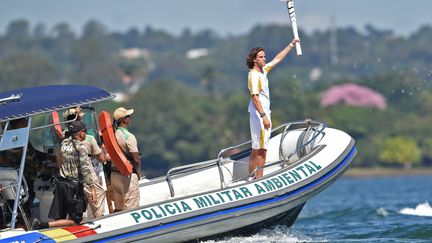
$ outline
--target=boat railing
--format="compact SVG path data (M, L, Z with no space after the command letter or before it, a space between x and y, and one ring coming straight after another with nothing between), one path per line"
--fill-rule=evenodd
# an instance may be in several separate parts
M280 160L272 162L267 162L265 165L261 166L257 166L248 176L248 178L255 178L257 172L266 168L271 167L277 165L281 165L282 167L285 163L285 160L281 159L283 160Z
M234 150L249 144L251 143L251 140L244 142L237 145L226 148L221 150L218 155L217 159L218 163L218 166L220 177L222 189L225 184L224 179L224 178L221 166L222 165L222 161L226 160L228 158L224 158L223 155L230 151ZM286 133L291 130L299 128L299 125L304 124L305 124L305 121L298 121L300 122L295 122L285 123L281 124L275 128L271 131L272 136L274 136L275 132L283 128L284 128L284 132ZM277 162L274 163L278 163L278 160Z
M221 156L226 153L232 150L237 149L251 143L251 140L249 140L240 144L229 147L221 150L218 154L217 160L218 159L225 159ZM286 123L282 124L273 129L272 130L272 134L274 134L274 132L284 127L290 126L291 123Z
M208 161L187 165L186 165L175 167L171 169L167 172L166 179L167 182L169 187L171 197L175 197L175 193L173 183L173 176L182 174L194 171L211 167L217 164L219 162L215 160L210 160L212 161Z
M52 127L56 125L63 125L71 123L71 122L76 120L78 118L76 117L72 120L62 121L60 122L44 125L39 126L31 128L30 131L37 130L45 128Z
M308 146L314 147L314 144L319 136L319 135L324 134L324 129L328 126L323 122L315 121L309 120L311 119L307 119L303 122L298 122L290 124L289 125L285 127L284 131L281 136L279 151L279 154L281 158L287 162L288 162L291 157L296 154L300 154L301 156L301 151L305 151L303 150ZM289 155L285 157L283 153L283 142L287 134L294 129L290 128L290 126L295 125L299 125L297 124L302 124L306 125L306 129L304 133L302 134L303 138L302 140L304 140L308 134L312 135L310 136L309 140L298 145L296 149L289 154ZM311 134L310 133L311 131L313 133Z
M282 155L282 143L284 138L290 131L303 128L307 130L313 131L313 135L308 141L304 143L299 146L285 158L282 156L280 161L270 162L265 165L261 167L257 167L249 176L255 175L256 171L264 169L264 168L278 164L284 165L292 156L305 148L313 143L319 135L323 133L323 131L326 126L323 122L313 121L309 119L305 119L307 120L287 123L283 123L272 130L272 137L277 130L284 129L282 133L279 151ZM166 178L169 188L171 197L175 197L175 193L173 183L173 176L182 174L206 168L217 165L219 175L221 188L223 188L226 186L225 182L225 178L223 172L223 166L225 162L237 162L234 160L230 160L228 155L226 158L222 156L230 151L234 150L247 145L251 143L251 140L223 149L219 152L216 160L207 161L190 165L186 165L175 167L171 169L167 172ZM316 129L316 128L321 126L321 129Z
M313 151L314 144L319 136L325 134L324 130L327 126L327 124L323 122L310 120L309 118L304 121L294 122L287 124L281 136L279 151L280 158L283 158L277 161L271 162L267 162L265 165L256 167L256 169L249 174L249 178L254 178L257 172L266 168L274 166L279 165L283 168L288 164L289 160L293 155L298 154L302 151L304 151L307 146L311 146ZM289 154L288 156L284 157L282 149L283 149L283 142L287 134L291 131L299 128L299 125L306 129L302 135L304 140L308 132L312 131L309 140L298 145L296 149ZM303 153L299 158L305 155L307 153Z

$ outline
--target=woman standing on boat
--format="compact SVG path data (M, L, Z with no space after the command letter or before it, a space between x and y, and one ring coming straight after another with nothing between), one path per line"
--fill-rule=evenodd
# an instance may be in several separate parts
M249 173L251 173L258 167L264 166L266 158L266 154L271 133L271 118L269 84L267 76L270 71L285 58L288 53L293 49L296 44L301 41L298 39L294 39L280 52L279 52L271 62L266 63L266 58L265 49L261 47L256 47L251 49L249 55L247 56L246 63L249 69L248 78L248 86L251 97L249 104L248 111L250 114L250 126L252 146L249 162ZM263 169L256 171L256 178L263 176Z

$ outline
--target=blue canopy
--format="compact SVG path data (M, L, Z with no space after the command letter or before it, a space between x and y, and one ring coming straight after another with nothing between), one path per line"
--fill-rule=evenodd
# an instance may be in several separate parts
M51 86L41 86L18 89L0 93L0 122L8 120L31 116L57 110L93 103L115 97L112 94L96 87L80 85L53 85Z

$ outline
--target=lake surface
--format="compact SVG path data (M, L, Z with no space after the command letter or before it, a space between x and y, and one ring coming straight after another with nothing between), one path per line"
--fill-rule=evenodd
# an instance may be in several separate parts
M216 242L236 243L243 242L367 242L432 242L432 207L428 204L432 202L432 176L401 176L397 177L349 178L342 177L331 186L308 202L292 227L278 226L262 230L257 234L246 237L236 237L224 239Z

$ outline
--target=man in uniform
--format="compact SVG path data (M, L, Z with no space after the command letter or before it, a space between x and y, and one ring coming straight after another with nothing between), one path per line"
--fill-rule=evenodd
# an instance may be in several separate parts
M89 186L92 193L91 200L96 204L97 197L92 171L93 167L84 141L86 137L86 128L84 123L80 121L73 121L67 126L71 136L64 139L61 144L61 153L63 158L60 170L60 177L57 178L56 187L54 194L54 198L49 213L49 217L57 220L52 222L41 222L35 218L32 229L41 229L51 227L61 227L75 225L81 223L83 214L84 202L83 184ZM70 219L66 219L68 215Z
M115 133L118 144L128 159L132 164L133 168L133 172L131 175L127 176L122 175L113 164L111 176L111 183L113 190L113 196L115 211L119 211L131 209L138 207L140 198L138 181L141 176L141 166L136 138L133 134L129 132L128 128L131 124L132 119L130 115L134 112L133 108L128 110L122 107L116 109L113 115L115 123L117 127Z
M97 197L96 204L91 200L92 194L91 188L86 184L84 186L84 192L92 212L93 218L97 218L109 213L108 210L108 206L106 196L105 179L103 173L103 169L101 163L106 163L106 158L105 153L98 144L95 137L89 134L86 134L86 138L83 142L86 146L88 153L92 160L93 169L92 171L92 175L94 183L94 187L96 191ZM63 116L66 121L74 121L72 120L82 121L84 114L79 107L74 108L70 108L64 112ZM100 179L96 173L96 172L101 175Z

